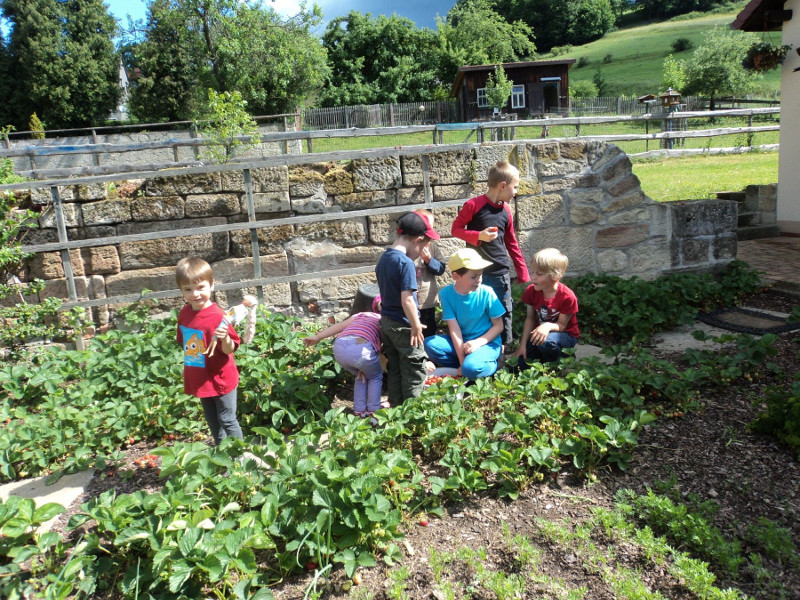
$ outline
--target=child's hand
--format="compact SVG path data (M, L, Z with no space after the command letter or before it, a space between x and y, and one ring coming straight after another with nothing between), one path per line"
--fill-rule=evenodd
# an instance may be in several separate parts
M520 343L520 346L509 356L514 357L522 357L523 359L527 359L527 355L526 348L527 344Z
M487 227L479 233L479 240L489 242L495 240L498 236L498 227Z
M224 341L228 336L228 327L229 327L227 323L223 321L220 325L214 332L214 336L221 341Z
M485 345L485 341L479 338L472 340L468 341L463 344L463 348L465 355L468 355L484 345Z
M305 346L312 346L316 344L319 340L318 336L308 336L310 337L303 338L302 341Z
M531 334L530 340L533 345L539 345L543 344L546 340L549 333L551 329L548 326L548 324L541 324L532 331Z
M420 328L411 327L410 344L413 347L423 347L424 343L424 335L423 330L426 326L421 324Z
M420 254L420 258L422 259L425 264L428 264L432 257L429 247L426 245L423 249Z

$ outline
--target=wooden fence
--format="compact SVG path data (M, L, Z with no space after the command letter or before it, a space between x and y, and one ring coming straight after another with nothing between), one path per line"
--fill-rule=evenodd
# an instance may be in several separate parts
M545 137L550 126L564 126L575 127L575 136L583 139L610 142L642 140L659 143L659 150L650 150L642 155L663 154L689 154L711 150L707 149L673 149L671 141L739 134L748 136L747 143L739 144L729 151L741 152L751 148L750 140L755 133L779 131L779 123L753 126L755 118L780 114L780 106L773 107L708 111L687 111L621 116L566 117L513 121L478 122L457 124L431 124L388 127L339 129L308 131L289 131L261 135L261 142L279 142L287 149L290 141L301 141L308 153L313 152L313 141L318 139L372 137L422 133L430 135L432 144L443 144L443 134L455 127L466 133L465 141L474 134L474 142L516 140L518 132L528 127L542 133L536 137ZM34 158L52 155L89 154L93 156L92 166L41 169L18 171L19 175L33 179L131 173L167 168L200 166L196 161L177 161L178 149L182 147L202 147L214 142L208 138L199 137L191 139L169 139L160 141L117 144L90 144L70 146L28 146L0 149L0 158L27 156L33 164ZM126 164L124 158L125 152L170 148L176 160L168 163ZM646 133L619 133L604 135L585 135L580 128L591 125L608 125L638 122L647 124ZM723 117L736 117L747 121L747 126L687 130L686 124L691 120L711 120ZM758 146L759 149L777 149L777 144ZM308 158L300 154L294 163L307 162ZM659 123L650 132L651 122ZM246 162L253 159L246 157L238 160ZM241 141L248 141L249 137L241 137Z
M438 123L449 123L457 120L457 108L454 99L445 101L430 101L424 102L345 106L325 108L305 109L300 114L301 129L312 130L388 127Z

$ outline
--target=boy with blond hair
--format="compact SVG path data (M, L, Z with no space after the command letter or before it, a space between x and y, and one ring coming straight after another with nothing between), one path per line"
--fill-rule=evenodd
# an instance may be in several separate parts
M493 289L507 311L503 317L503 344L508 345L512 339L512 310L510 269L512 262L520 283L527 282L529 278L528 270L514 231L512 212L508 204L516 195L520 180L519 170L506 161L499 161L489 169L486 193L468 200L460 210L451 228L452 235L465 241L469 247L474 248L483 258L492 264L483 272L483 283Z
M527 305L527 315L523 328L519 348L511 355L521 357L519 366L523 369L527 367L527 361L555 362L563 356L562 349L575 347L580 334L577 319L578 301L574 292L561 281L568 267L568 258L556 248L546 248L536 252L531 261L531 283L522 295L522 302Z
M459 369L457 375L462 375L471 381L493 375L497 368L502 346L501 337L503 326L502 319L505 309L491 288L481 284L483 270L492 264L480 256L473 248L463 248L454 253L447 263L455 282L439 291L442 308L442 318L447 325L450 334L440 334L426 339L424 349L434 365Z

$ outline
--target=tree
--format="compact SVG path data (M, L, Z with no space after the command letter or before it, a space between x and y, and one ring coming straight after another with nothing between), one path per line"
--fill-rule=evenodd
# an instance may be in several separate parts
M322 104L328 106L418 101L431 98L435 89L442 83L437 77L438 47L436 34L428 28L419 29L408 19L394 15L387 17L382 15L375 17L352 10L348 15L333 19L328 25L323 35L323 46L327 52L330 69L330 78L323 93Z
M684 89L686 80L685 69L685 63L683 60L675 59L671 53L665 58L663 70L662 82L660 91L665 92L669 89L682 92Z
M534 59L536 49L533 30L523 21L510 22L493 9L489 0L461 0L449 11L445 20L437 19L437 27L440 47L439 76L441 81L446 84L452 83L460 67L466 65L483 65Z
M175 120L192 119L202 116L207 88L220 92L239 91L252 114L267 114L293 111L297 106L313 99L323 85L328 73L323 47L310 30L322 19L317 6L309 11L302 8L293 18L283 19L271 8L260 1L248 3L235 0L152 0L148 8L148 18L143 30L144 40L126 48L126 60L136 74L131 83L131 109L139 120Z
M685 64L685 81L682 92L685 95L702 95L710 98L710 110L714 110L714 99L724 94L745 94L753 88L758 75L748 71L742 67L742 59L752 42L752 36L719 27L715 27L706 33L703 45L699 46Z
M224 164L233 158L241 146L255 145L259 143L258 127L256 123L248 113L246 107L246 103L238 91L218 93L212 89L208 89L208 96L206 120L199 124L199 128L205 137L209 137L212 141L212 145L205 148L203 152L205 158L209 158L218 163ZM251 136L249 141L240 140L240 136Z
M101 0L0 0L4 17L11 23L7 50L9 54L11 73L24 74L15 78L10 101L12 108L12 122L20 129L25 129L30 115L35 111L50 128L80 127L103 122L116 105L121 91L119 85L119 59L112 42L116 29L116 24Z
M597 86L592 81L586 80L570 81L569 94L571 98L591 98L599 96Z
M500 65L496 65L493 73L489 74L486 85L486 98L490 106L495 109L495 113L499 113L501 109L505 108L512 93L513 83L507 77L504 68Z

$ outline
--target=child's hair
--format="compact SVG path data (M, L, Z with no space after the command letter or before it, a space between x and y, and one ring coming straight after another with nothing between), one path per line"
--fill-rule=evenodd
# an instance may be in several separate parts
M568 267L569 262L567 256L555 248L545 248L535 253L530 262L531 269L538 272L547 274L551 279L558 280L562 278Z
M502 183L510 184L514 180L519 178L519 170L508 162L506 161L498 161L489 169L487 180L488 178L487 184L489 188L493 188Z
M214 282L213 270L209 264L203 259L196 257L182 258L177 264L175 276L177 285L179 288L187 284L191 284L203 281Z

